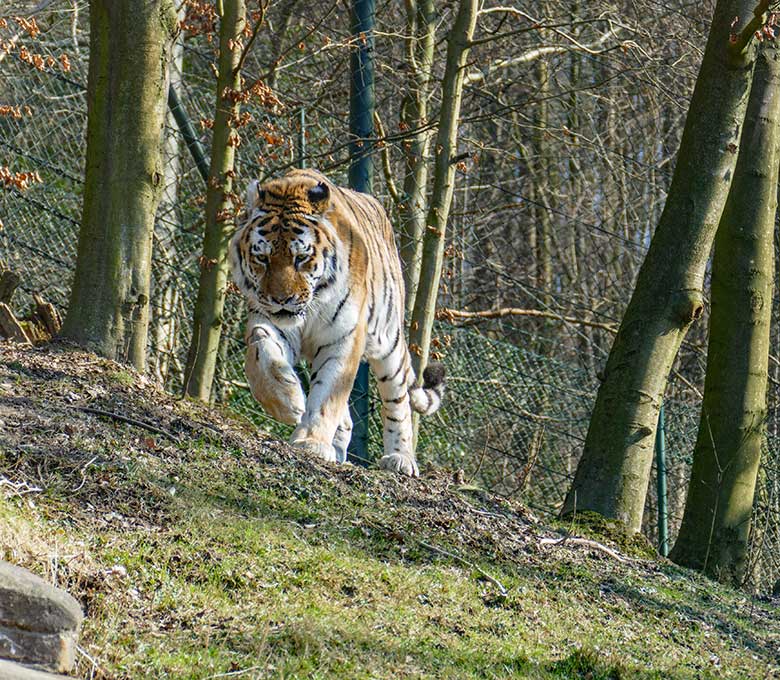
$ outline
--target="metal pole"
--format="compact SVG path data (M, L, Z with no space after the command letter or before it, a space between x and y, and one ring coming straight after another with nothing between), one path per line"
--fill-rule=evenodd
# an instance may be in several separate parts
M372 188L372 149L374 101L373 34L375 14L374 0L351 0L351 33L355 42L351 55L350 120L350 153L349 184L351 188L364 193L370 193ZM353 431L349 450L353 461L363 464L368 464L369 381L368 365L361 361L350 400Z
M667 488L666 452L665 437L665 413L664 404L662 403L659 411L658 424L656 434L655 445L657 476L658 520L659 552L662 556L667 556L669 551L668 540L668 521Z
M168 106L175 120L185 142L195 162L197 168L204 182L208 183L210 167L196 133L183 107L176 91L174 87L169 86L168 95Z

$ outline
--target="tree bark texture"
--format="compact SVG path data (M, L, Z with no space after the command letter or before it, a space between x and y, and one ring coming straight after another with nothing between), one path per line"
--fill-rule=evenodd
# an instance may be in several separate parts
M235 228L233 194L234 159L238 135L232 124L238 117L241 102L234 96L240 89L240 75L238 68L241 52L241 36L245 23L246 6L244 0L224 0L219 32L220 47L210 168L206 199L206 222L202 252L198 295L194 312L193 331L185 372L184 394L209 402L211 392L223 323L223 312L228 280L228 266L227 253L229 241Z
M767 44L759 52L735 175L716 238L712 275L712 309L703 407L683 520L671 558L676 562L735 585L741 585L746 575L750 522L767 413L766 394L774 270L774 238L780 146L780 55L773 44Z
M408 90L402 103L401 123L413 133L403 146L405 167L403 194L399 205L400 219L399 250L403 266L405 289L405 310L413 310L419 278L422 245L426 214L426 194L428 179L428 152L431 132L428 128L428 100L433 61L436 31L435 12L433 0L407 0L407 39L406 50L409 69Z
M665 206L637 280L635 289L610 352L590 422L583 453L561 514L587 509L624 522L630 530L639 532L652 464L654 437L660 405L672 364L688 328L702 314L704 272L736 164L740 132L748 98L754 61L754 49L751 43L740 55L729 49L730 26L735 17L751 17L753 0L719 0L687 117L675 170Z
M455 21L449 33L445 72L442 87L442 101L435 147L434 181L423 239L422 256L418 287L410 325L410 345L414 370L419 377L427 362L431 340L442 267L448 217L454 189L456 168L452 160L457 147L457 142L465 67L475 27L478 10L477 0L461 0Z
M90 52L87 99L88 103L87 147L82 223L80 228L76 269L63 336L88 346L104 356L130 363L140 370L145 369L149 310L150 266L155 215L162 190L161 136L166 113L168 60L179 25L172 0L129 0L121 3L94 0L90 4Z

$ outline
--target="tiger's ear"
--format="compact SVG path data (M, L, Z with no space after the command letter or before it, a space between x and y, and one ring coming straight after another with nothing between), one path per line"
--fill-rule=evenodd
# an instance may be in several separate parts
M259 180L253 180L247 185L245 206L247 210L256 207L262 201L264 192L260 189Z
M328 186L325 182L320 182L308 190L308 199L311 204L321 212L323 212L327 206L330 195L330 191Z

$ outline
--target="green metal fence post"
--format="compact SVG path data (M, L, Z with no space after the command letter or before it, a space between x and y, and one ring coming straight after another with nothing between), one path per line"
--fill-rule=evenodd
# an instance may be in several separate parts
M355 42L351 55L350 120L350 153L349 186L358 191L368 193L372 187L372 148L374 101L373 32L375 15L374 0L353 0L351 6L351 34ZM351 396L351 413L353 421L353 432L349 450L355 462L367 464L368 458L369 378L367 364L361 361Z
M176 91L174 87L169 86L168 95L168 106L176 122L180 132L202 178L205 184L208 182L210 170L209 164L194 128L191 123L183 107Z
M662 402L659 412L655 443L657 482L658 510L658 523L659 551L661 555L667 556L669 551L668 540L668 521L667 488L666 452L665 437L665 412L664 405Z

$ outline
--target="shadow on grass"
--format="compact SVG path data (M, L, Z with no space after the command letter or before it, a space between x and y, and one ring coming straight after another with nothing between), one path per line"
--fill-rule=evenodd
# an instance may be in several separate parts
M623 599L632 607L647 610L666 615L673 612L683 626L693 622L714 628L720 636L732 640L737 644L775 664L780 663L780 647L761 642L755 634L750 631L738 612L732 612L732 616L725 616L722 610L723 604L713 600L711 606L701 604L697 606L690 603L666 601L647 592L622 582L610 582L609 586L613 594ZM780 633L780 622L775 620L778 635Z

